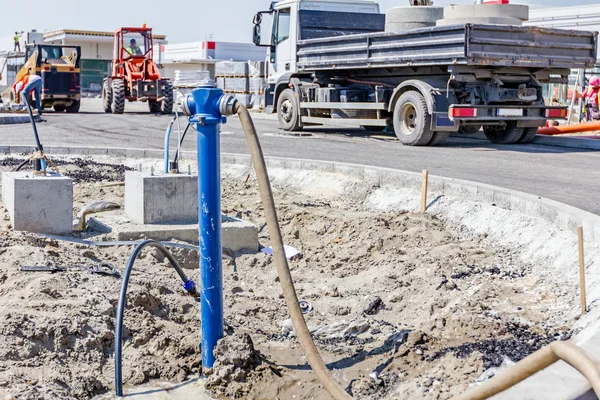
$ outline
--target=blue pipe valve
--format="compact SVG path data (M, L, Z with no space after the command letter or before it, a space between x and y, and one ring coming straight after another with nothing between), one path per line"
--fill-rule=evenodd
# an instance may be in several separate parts
M198 153L198 182L200 281L201 324L202 336L202 368L212 368L215 360L213 352L218 340L223 337L223 300L222 267L221 224L220 148L220 125L226 122L226 117L233 114L237 102L233 96L226 95L211 82L194 90L183 102L182 110L189 118L189 122L196 124Z

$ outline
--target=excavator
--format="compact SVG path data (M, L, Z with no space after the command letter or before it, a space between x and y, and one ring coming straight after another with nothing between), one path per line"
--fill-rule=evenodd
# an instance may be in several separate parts
M145 26L141 28L121 28L114 33L113 69L112 74L103 81L103 108L106 113L123 114L125 107L125 100L148 102L149 112L156 113L171 114L173 109L173 88L171 83L168 79L162 78L153 59L153 42L152 29Z
M27 60L16 76L16 82L27 74L37 74L42 78L41 103L42 108L54 108L55 112L79 113L81 98L81 89L80 85L81 79L80 63L81 51L79 46L45 45L26 45L26 57ZM11 93L11 101L14 101L14 93Z

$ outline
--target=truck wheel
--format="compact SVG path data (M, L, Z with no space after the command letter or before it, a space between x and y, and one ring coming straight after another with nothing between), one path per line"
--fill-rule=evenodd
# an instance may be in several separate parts
M104 80L103 85L103 90L102 94L103 102L103 108L105 113L111 113L112 111L112 91L108 84L108 80Z
M112 82L112 102L111 109L114 114L123 114L125 106L125 89L123 80L119 79L114 79Z
M431 146L438 146L443 145L446 141L449 135L449 132L435 132L431 141L426 145Z
M539 128L537 127L531 127L529 128L525 128L523 135L521 137L518 142L523 144L532 143L534 140L538 132Z
M54 105L53 107L55 112L60 113L65 111L65 106L63 105Z
M164 97L160 105L160 112L163 114L171 114L173 111L173 88L171 82L166 82L165 87Z
M295 91L286 88L279 97L277 105L277 112L279 124L282 129L286 131L297 131L301 130L300 123L300 116L298 102Z
M155 100L148 100L148 104L149 110L151 113L160 113L161 111L161 102L159 102Z
M480 131L481 130L481 126L479 125L465 125L459 128L459 133L466 135L471 135L476 133Z
M66 112L69 113L78 113L80 109L80 104L82 103L78 100L76 100L72 102L72 104L66 107Z
M435 132L431 130L431 114L429 113L425 99L422 94L416 91L406 91L398 100L395 105L393 118L395 134L404 145L415 146L424 146L429 144L432 140Z
M484 132L487 138L491 143L498 144L516 144L520 140L524 133L524 128L518 128L515 121L508 121L506 126L484 126Z

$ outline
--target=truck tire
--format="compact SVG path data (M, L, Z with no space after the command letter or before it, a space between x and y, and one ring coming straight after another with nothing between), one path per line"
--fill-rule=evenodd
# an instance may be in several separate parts
M280 95L277 104L277 114L280 127L286 131L297 131L301 130L300 121L300 115L297 97L295 92L290 89L285 89Z
M173 95L173 88L171 82L166 82L165 87L164 97L160 104L160 112L163 114L171 114L173 111L173 106L174 102Z
M64 112L65 110L65 106L63 105L54 105L53 107L55 112L60 113Z
M476 133L480 131L481 130L481 126L477 125L465 125L459 128L459 133L466 135L471 135Z
M504 126L484 126L484 131L485 135L490 142L496 144L516 144L520 140L524 133L524 128L518 128L515 121L510 121Z
M119 79L114 79L112 82L112 103L111 107L112 113L117 114L123 114L125 107L125 89L123 80Z
M431 130L431 114L429 113L425 99L422 94L416 91L407 91L401 95L395 105L393 119L395 133L398 138L404 145L415 146L426 146L431 142L434 136L434 131Z
M431 146L440 146L444 144L449 136L449 132L435 132L431 141L426 145Z
M111 113L112 111L112 90L109 86L107 80L104 80L103 85L102 97L103 99L103 108L105 113Z
M538 132L539 128L537 127L532 127L528 128L525 128L524 132L520 139L519 139L518 143L525 144L532 143L534 140Z
M78 113L80 109L80 104L82 103L78 100L74 100L71 105L67 106L65 110L66 110L67 113Z
M162 103L152 99L151 99L149 100L148 101L148 105L150 113L154 113L155 114L157 113L161 113L161 108Z

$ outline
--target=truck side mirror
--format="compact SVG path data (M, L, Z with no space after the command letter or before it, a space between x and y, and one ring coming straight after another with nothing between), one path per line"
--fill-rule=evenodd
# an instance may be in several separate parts
M253 37L253 41L256 46L260 46L261 44L261 28L260 24L255 24L254 27Z

